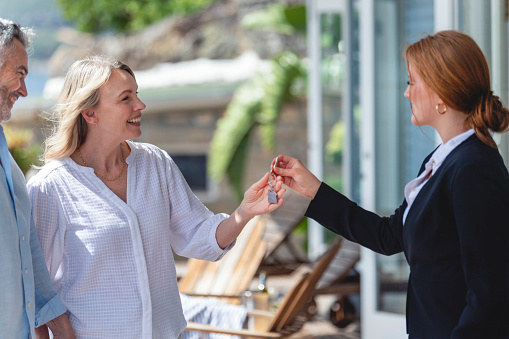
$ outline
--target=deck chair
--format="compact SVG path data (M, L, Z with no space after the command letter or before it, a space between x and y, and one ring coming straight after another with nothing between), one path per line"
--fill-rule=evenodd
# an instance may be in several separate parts
M179 292L193 296L214 296L221 297L222 301L237 304L240 302L239 298L240 293L247 290L263 258L266 251L266 245L262 239L264 231L264 224L260 217L254 217L246 226L237 239L236 245L219 261L215 262L211 262L194 259L189 259L187 263L187 272L179 281Z
M336 327L343 328L354 322L359 320L358 310L350 300L350 296L360 294L360 281L359 274L353 269L360 259L360 245L344 239L341 247L318 283L314 294L314 298L320 295L335 295L336 299L332 304L329 311L329 319Z
M351 275L352 271L360 259L360 245L343 238L341 247L322 276L317 285L317 288L314 293L315 295L328 294L338 294L347 295L361 292L358 279L345 279Z
M278 209L268 214L256 217L249 222L239 236L236 244L220 261L211 262L194 259L188 259L186 266L186 273L179 281L179 291L190 296L212 296L221 297L222 301L236 304L240 303L239 294L249 289L251 282L259 270L267 270L270 275L274 268L280 274L289 273L281 270L283 265L293 265L290 270L307 261L306 257L295 246L290 239L290 235L298 224L303 218L309 199L289 189L285 195L285 203ZM285 248L285 254L278 257L276 251Z
M342 245L343 238L338 237L320 259L311 271L302 275L286 295L275 313L272 317L270 324L265 331L237 330L225 329L197 323L189 322L186 331L196 331L208 333L217 333L233 335L249 338L278 338L288 336L299 331L308 319L308 314L305 306L310 302L317 284ZM264 316L268 314L257 314Z
M304 215L308 205L309 205L310 199L292 190L288 189L284 196L285 202L281 207L270 213L262 216L265 224L265 231L263 237L264 242L267 244L266 252L262 261L260 264L259 271L266 271L269 275L276 274L287 274L293 271L302 264L309 262L305 253L296 246L292 234L299 223L305 218Z

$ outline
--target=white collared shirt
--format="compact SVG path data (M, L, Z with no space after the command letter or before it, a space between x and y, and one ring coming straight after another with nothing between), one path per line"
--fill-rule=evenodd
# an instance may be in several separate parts
M80 166L69 158L49 163L35 176L28 183L34 218L41 245L54 286L69 311L69 317L78 338L177 338L186 326L179 296L172 247L179 255L212 261L221 258L231 246L223 251L218 245L215 236L217 225L229 216L222 214L214 214L205 207L191 191L177 167L167 153L152 145L128 141L132 153L127 157L127 204L114 194L94 173L92 168Z
M425 169L419 176L408 183L405 187L405 198L407 202L407 206L404 212L403 219L403 224L405 223L407 216L412 205L423 186L427 183L429 179L438 169L449 154L460 144L474 134L474 129L469 129L469 130L458 135L438 147L429 160L425 165ZM431 169L431 175L426 171Z

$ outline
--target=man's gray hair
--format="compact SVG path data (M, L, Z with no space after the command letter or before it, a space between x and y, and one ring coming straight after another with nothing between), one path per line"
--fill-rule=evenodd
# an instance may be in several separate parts
M32 29L28 28L22 27L18 24L6 19L0 18L0 70L5 60L5 58L12 49L14 45L14 39L16 38L21 42L25 49L29 48L31 44L31 38L34 34Z

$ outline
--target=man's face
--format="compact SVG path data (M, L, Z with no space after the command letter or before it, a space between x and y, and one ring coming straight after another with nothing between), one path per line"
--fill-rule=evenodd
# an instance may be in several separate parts
M28 58L27 53L21 42L17 39L14 39L14 46L12 50L6 52L7 54L3 65L0 71L0 122L9 120L11 115L12 108L16 100L21 96L26 97L27 95L27 90L25 84L25 79L28 73Z

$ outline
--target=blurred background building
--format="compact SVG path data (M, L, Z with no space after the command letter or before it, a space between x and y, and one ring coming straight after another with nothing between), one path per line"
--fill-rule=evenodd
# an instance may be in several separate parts
M114 55L134 68L140 88L140 97L147 105L142 122L142 141L153 143L166 150L176 161L195 192L212 211L231 212L244 189L267 171L271 161L278 153L299 157L320 178L366 208L388 216L402 202L404 185L416 176L422 160L440 141L431 128L412 126L408 101L403 95L408 77L402 54L405 45L442 29L456 29L471 35L483 49L490 65L494 92L509 104L508 79L508 0L502 0L243 0L189 1L197 7L162 16L157 22L120 27L111 24L93 32L108 20L95 14L99 7L81 8L81 18L92 17L87 26L78 20L64 19L62 7L67 1L26 0L22 6L13 2L0 4L0 14L37 30L27 83L30 95L16 104L9 127L33 131L35 147L43 140L44 123L39 114L51 109L66 69L75 59L91 53ZM362 339L406 338L405 321L406 286L409 270L404 255L384 257L363 249L360 267ZM307 227L307 247L310 258L316 257L325 249L328 236L320 226L309 220ZM496 138L505 161L509 165L509 139L507 133ZM146 13L157 0L122 1L123 4L144 3ZM95 3L115 5L118 12L128 11L114 0L102 0ZM170 3L183 3L187 1L166 1Z

